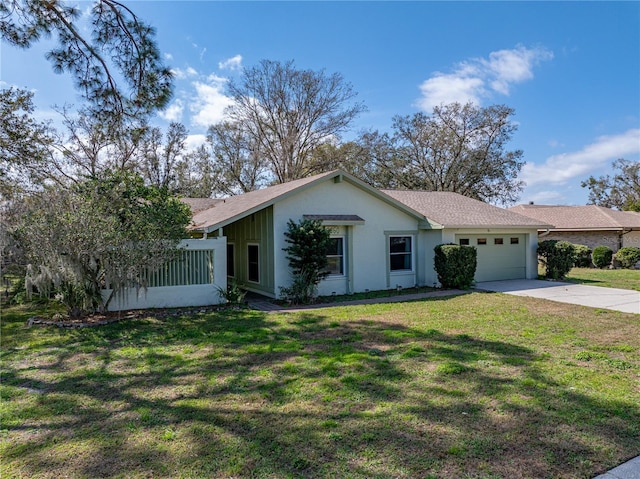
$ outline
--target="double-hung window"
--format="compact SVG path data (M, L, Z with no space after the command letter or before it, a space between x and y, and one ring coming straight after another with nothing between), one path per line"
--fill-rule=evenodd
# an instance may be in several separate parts
M391 271L403 271L412 270L412 236L389 236L390 268Z
M328 267L327 265L326 271L331 275L344 275L344 237L332 237L330 240L330 244L327 253Z

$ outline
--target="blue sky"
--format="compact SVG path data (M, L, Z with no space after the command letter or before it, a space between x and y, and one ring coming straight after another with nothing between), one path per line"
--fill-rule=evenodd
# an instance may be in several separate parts
M226 80L237 77L242 67L256 65L261 59L294 60L297 67L341 73L368 108L344 139L370 128L388 132L393 116L431 110L433 105L450 101L474 101L482 105L505 104L515 109L519 128L508 148L524 150L525 165L520 178L528 184L519 201L546 204L585 204L589 192L580 186L581 179L611 173L611 162L620 157L640 162L640 2L289 2L127 1L127 5L156 28L160 48L176 74L175 95L170 107L154 121L163 126L176 119L188 127L193 145L202 139L208 124L219 120L229 100L224 94ZM51 106L78 101L69 75L55 75L43 55L46 43L25 52L3 44L0 61L1 86L14 85L34 90L40 119L53 116ZM79 2L82 9L90 2Z

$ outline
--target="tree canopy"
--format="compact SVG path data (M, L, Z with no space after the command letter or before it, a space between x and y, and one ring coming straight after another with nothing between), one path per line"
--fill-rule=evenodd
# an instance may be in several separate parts
M24 251L29 265L26 277L28 285L32 285L41 293L47 294L54 292L73 314L94 311L109 306L102 301L101 290L107 285L116 292L132 285L145 286L144 279L146 272L159 267L172 257L178 242L187 235L186 228L192 216L187 206L169 194L165 187L145 186L139 175L123 171L106 173L94 178L76 183L69 188L49 188L31 196L12 211L14 216L8 223Z
M34 108L32 101L33 94L21 89L10 88L0 90L0 198L7 199L27 190L30 186L43 180L50 155L50 147L54 141L53 132L48 124L37 121L31 116Z
M364 133L359 141L367 157L368 167L368 181L379 187L436 191L450 191L487 202L507 204L515 202L524 185L516 178L524 163L522 150L507 150L506 147L517 127L511 118L515 110L503 105L480 107L471 103L464 104L454 103L435 107L431 115L420 113L408 116L397 116L393 119L392 134L373 132Z
M592 176L588 179L582 182L580 186L589 188L589 203L614 209L640 212L640 162L634 162L623 159L619 159L613 162L614 175L607 175L596 178Z
M47 56L56 72L68 72L73 76L76 86L81 92L92 112L113 120L119 117L143 117L166 106L172 95L172 75L170 69L164 66L156 44L154 29L140 20L133 11L120 2L113 0L95 0L90 11L91 36L87 38L79 24L82 12L79 8L57 0L7 0L0 3L0 32L2 40L17 47L28 48L43 38L56 34L58 46L48 52Z
M365 108L363 104L355 101L356 94L350 84L338 73L328 74L323 71L301 70L296 68L293 61L283 62L263 60L257 66L245 69L240 80L230 82L228 88L234 102L227 111L230 121L240 126L252 138L253 146L266 161L277 182L281 183L311 175L317 172L316 165L309 160L314 149L330 140L338 139L351 123Z

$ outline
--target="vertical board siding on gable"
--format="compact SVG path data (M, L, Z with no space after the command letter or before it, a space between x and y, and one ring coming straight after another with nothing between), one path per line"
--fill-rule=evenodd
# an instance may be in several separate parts
M273 210L271 206L259 211L225 227L223 231L229 243L234 243L235 255L235 278L240 284L247 285L252 289L268 293L274 293L274 287L273 266L274 262L273 225ZM247 250L247 244L259 244L259 258L260 284L248 283L248 274L247 267L248 263Z

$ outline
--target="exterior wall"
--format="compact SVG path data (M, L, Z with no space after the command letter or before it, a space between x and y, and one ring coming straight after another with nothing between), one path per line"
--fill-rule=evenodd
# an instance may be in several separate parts
M624 247L640 247L640 231L631 231L631 232L624 234L622 238Z
M273 269L274 259L273 208L269 207L225 227L224 232L228 243L234 245L235 258L235 279L247 289L268 295L274 295L274 280ZM259 245L259 270L260 282L248 282L248 244Z
M505 238L509 238L512 235L523 235L525 243L524 246L524 278L531 279L535 279L538 277L537 260L537 247L538 243L536 230L526 229L495 229L487 228L485 229L448 229L443 231L442 238L442 243L457 243L456 238L457 235L467 235L474 236L485 234L489 237L494 237L497 235L504 235ZM501 266L498 263L497 267Z
M615 252L620 248L620 233L615 231L586 231L564 232L560 231L556 232L552 231L549 235L540 234L539 241L550 240L567 241L574 244L579 244L588 246L592 250L596 247L601 245L609 247ZM635 233L634 232L624 236Z
M191 250L214 250L214 282L209 284L182 286L152 287L138 290L130 288L112 298L108 310L113 311L119 311L135 309L164 308L198 306L218 304L224 302L219 293L219 289L226 290L227 286L226 265L226 238L222 237L204 240L199 239L185 240L178 246ZM105 289L102 293L103 299L106 301L112 293L112 289Z
M422 286L437 286L439 283L437 274L434 268L434 261L435 253L434 249L437 245L445 243L445 241L443 241L442 230L421 230L419 237L419 244L421 255L422 268L420 268L420 274L418 280L418 284Z
M284 235L289 218L297 222L306 214L329 215L329 214L358 215L366 221L364 225L351 225L345 227L347 259L345 278L332 277L319 284L319 294L324 295L337 294L394 288L397 284L404 288L414 286L419 276L418 272L422 265L418 245L418 224L417 219L384 202L346 181L339 182L325 181L277 203L273 208L274 231L275 283L274 295L279 296L280 287L291 285L291 276L285 254L280 252L287 246ZM389 272L389 237L394 235L412 235L413 266L411 271Z

